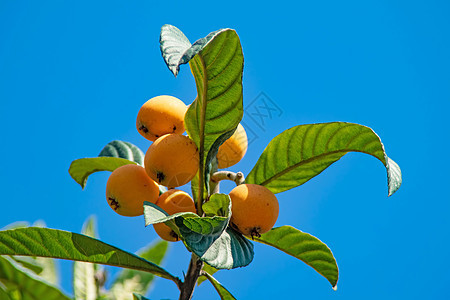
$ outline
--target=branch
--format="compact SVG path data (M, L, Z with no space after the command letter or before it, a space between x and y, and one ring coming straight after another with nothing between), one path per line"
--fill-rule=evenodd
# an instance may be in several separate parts
M219 171L214 173L211 176L211 181L217 183L221 181L222 180L229 180L233 181L238 185L243 184L245 181L244 173L240 172L235 173L230 171Z

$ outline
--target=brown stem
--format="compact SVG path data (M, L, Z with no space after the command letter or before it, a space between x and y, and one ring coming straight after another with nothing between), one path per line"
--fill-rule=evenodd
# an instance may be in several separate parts
M199 276L203 266L203 262L194 254L192 254L192 256L188 270L185 277L185 280L181 286L181 291L180 295L179 300L189 300L192 298L194 290L195 287Z

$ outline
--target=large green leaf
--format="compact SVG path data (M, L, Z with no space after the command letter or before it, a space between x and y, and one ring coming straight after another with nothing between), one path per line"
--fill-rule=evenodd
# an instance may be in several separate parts
M170 69L176 74L180 64L189 62L196 82L198 97L190 106L185 116L185 124L186 130L198 147L200 155L200 172L198 182L199 186L198 191L200 198L205 185L205 170L209 163L207 157L211 160L214 156L212 152L216 152L220 143L232 134L242 118L243 113L242 92L243 55L239 38L235 31L230 29L222 29L211 33L206 37L195 42L191 47L187 48L188 42L184 35L177 29L171 26L167 26L162 28L161 45L163 56Z
M95 263L139 270L152 273L156 275L173 281L178 284L180 280L157 265L135 255L100 241L84 235L59 230L43 228L29 227L3 231L0 232L0 255L13 255L36 256L48 257Z
M236 299L230 292L217 281L214 277L207 273L203 273L206 278L210 281L216 290L222 300L231 300Z
M85 262L75 261L73 265L73 285L74 295L76 299L96 300L99 295L98 291L98 287L95 276L98 268L96 264ZM92 215L84 224L81 232L85 235L93 238L97 238L96 229L95 219Z
M283 227L273 228L269 232L262 234L260 238L255 238L256 241L272 246L304 262L316 270L320 274L326 278L335 289L338 279L338 269L336 261L330 249L325 244L315 237L309 234L305 233L290 226L281 226Z
M137 164L134 162L123 158L109 157L96 157L92 158L84 158L75 160L70 164L69 172L72 178L84 188L86 184L88 176L95 172L104 171L113 171L119 167L129 164Z
M10 257L23 267L31 271L37 275L42 279L54 285L58 285L59 281L59 275L57 269L55 260L51 258L37 257L15 256ZM31 226L26 222L16 222L5 227L3 230L12 229L22 228ZM38 227L44 227L47 225L41 220L37 220L39 221L34 222L33 226Z
M7 291L14 291L16 295L23 299L33 299L38 300L42 299L51 300L69 300L70 298L64 294L55 286L42 280L41 278L23 268L13 260L9 258L0 256L0 282L6 287Z
M117 140L116 140L109 143L103 148L98 156L101 157L112 157L123 158L134 162L140 165L143 165L145 155L144 154L141 149L131 143Z
M348 152L359 152L369 154L380 160L386 166L388 179L388 196L392 195L400 186L402 181L400 168L394 161L387 157L381 140L372 129L358 124L338 122L302 125L291 128L278 135L270 142L253 168L246 178L246 182L265 186L275 193L282 192L301 185L317 175Z
M145 272L127 269L123 269L115 280L111 288L111 299L120 299L126 296L128 300L130 294L137 293L145 295L148 291L154 278L153 274ZM137 254L149 261L158 265L161 263L167 252L168 246L169 246L167 241L159 240L143 248Z

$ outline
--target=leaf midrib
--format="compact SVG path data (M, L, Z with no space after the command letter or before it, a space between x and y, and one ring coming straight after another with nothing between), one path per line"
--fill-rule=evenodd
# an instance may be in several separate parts
M345 149L341 150L337 150L314 156L306 160L301 161L291 166L276 174L259 184L264 186L268 185L271 182L288 173L300 166L313 162L329 155L341 153L343 153L343 154L338 160L344 155L348 153L349 152L356 152L368 154L377 158L377 157L370 153L365 151L348 149Z

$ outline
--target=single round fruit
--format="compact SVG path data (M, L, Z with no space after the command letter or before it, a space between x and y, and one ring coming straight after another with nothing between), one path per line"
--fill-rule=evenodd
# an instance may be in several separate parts
M274 225L278 217L279 210L279 206L277 198L270 190L263 186L254 184L241 184L233 189L229 194L232 204L232 215L230 221L232 226L246 236L257 237L271 229Z
M160 196L157 201L156 204L170 215L181 212L189 212L196 213L196 208L194 203L190 195L183 191L175 189L167 191ZM178 235L169 227L163 223L159 223L153 225L156 232L161 238L167 241L178 241L179 239Z
M227 168L234 165L240 161L244 156L248 148L248 144L247 135L242 125L240 123L236 129L232 136L223 143L219 148L217 156L218 164L218 168L222 169Z
M199 152L194 142L189 137L178 134L167 134L157 139L147 150L144 160L145 169L148 175L159 184L172 188L186 184L194 177L198 170L199 160Z
M184 117L187 110L187 106L182 101L175 97L164 95L155 97L147 101L140 109L137 116L136 126L140 134L150 141L154 141L163 135L171 133L177 133L181 134L185 131L184 122Z
M159 194L159 185L148 176L144 168L138 165L129 164L120 167L114 170L107 181L106 190L106 199L111 208L117 213L124 216L138 216L143 214L143 202L146 201L153 203L157 201Z

